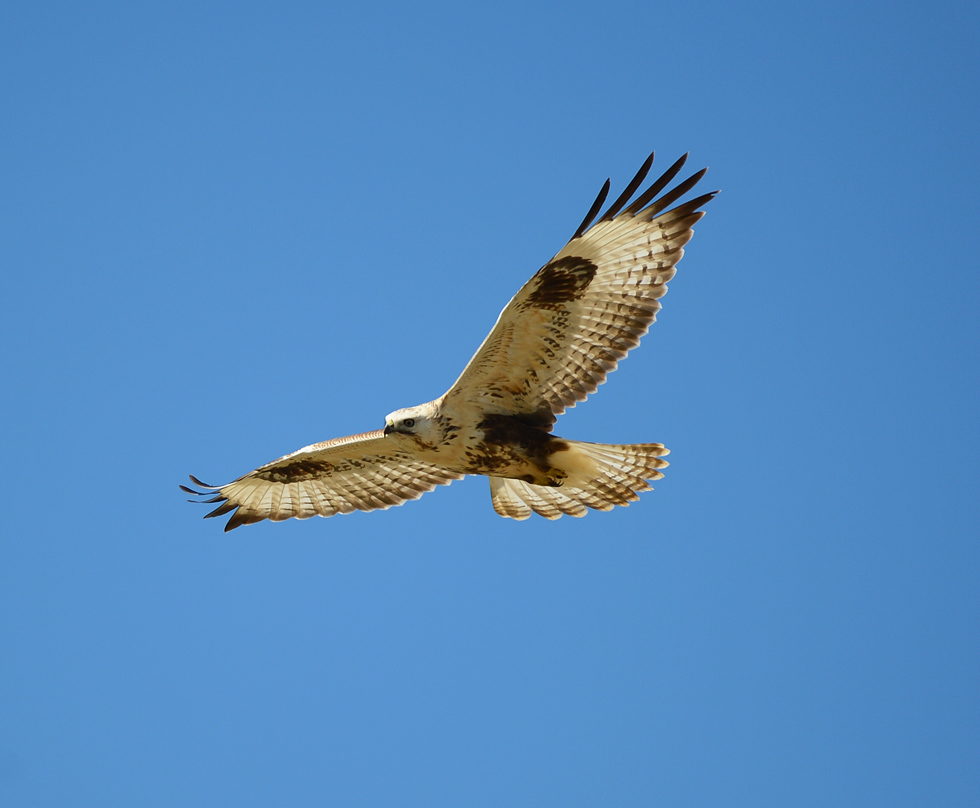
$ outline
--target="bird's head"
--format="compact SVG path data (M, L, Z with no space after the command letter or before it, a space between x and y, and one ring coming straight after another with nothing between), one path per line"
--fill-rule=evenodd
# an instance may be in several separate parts
M397 441L412 440L417 443L429 446L433 446L442 439L442 430L430 404L424 404L418 406L400 409L388 414L385 419L384 436Z

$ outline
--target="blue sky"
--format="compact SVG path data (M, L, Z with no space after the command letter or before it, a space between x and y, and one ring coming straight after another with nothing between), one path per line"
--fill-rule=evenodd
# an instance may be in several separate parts
M0 191L3 513L0 563L0 803L13 806L171 805L968 805L980 800L978 396L978 11L969 3L433 4L9 3L0 8ZM607 175L617 194L652 148L662 169L684 151L722 194L710 204L651 332L594 397L559 420L559 435L603 442L662 441L673 450L667 476L630 508L577 520L510 522L493 514L486 482L473 477L386 512L246 527L227 535L176 489L189 472L220 483L313 441L381 427L386 412L438 396L454 379L513 292L570 237Z

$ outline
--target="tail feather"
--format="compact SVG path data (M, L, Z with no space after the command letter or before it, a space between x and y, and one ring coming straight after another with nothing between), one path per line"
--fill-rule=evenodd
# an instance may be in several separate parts
M616 506L625 506L639 498L639 492L652 490L647 481L663 478L661 470L669 464L662 457L670 452L661 444L636 444L626 445L598 444L568 441L569 449L551 457L552 462L569 472L565 484L559 487L541 486L510 478L490 477L491 498L496 512L502 516L519 520L528 519L532 512L549 519L558 519L565 514L581 518L591 509L607 511Z

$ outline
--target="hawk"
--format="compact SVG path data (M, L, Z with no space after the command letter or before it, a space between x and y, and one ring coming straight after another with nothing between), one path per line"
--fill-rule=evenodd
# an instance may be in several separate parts
M179 486L207 503L220 503L207 517L231 514L224 531L267 519L278 521L388 508L415 499L438 486L472 474L488 476L493 507L500 516L523 520L533 512L550 519L627 505L662 475L668 450L660 443L621 445L573 441L551 434L556 417L595 391L653 324L663 295L706 204L717 191L670 207L700 181L706 168L665 192L688 158L681 157L634 200L654 161L652 153L617 200L600 216L611 184L608 179L572 239L519 290L503 309L490 333L450 389L438 399L389 413L383 429L313 444L265 465L223 486L210 486L191 476L191 481L205 491Z

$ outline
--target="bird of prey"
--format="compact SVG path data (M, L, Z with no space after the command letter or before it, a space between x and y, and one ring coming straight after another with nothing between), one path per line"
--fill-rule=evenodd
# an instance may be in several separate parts
M488 476L493 506L501 516L522 520L534 512L550 520L628 504L662 475L668 450L660 443L616 445L572 441L551 434L558 415L593 393L654 322L663 295L706 204L716 192L670 207L699 182L706 168L664 192L687 161L685 154L632 201L654 162L652 153L617 200L600 216L610 185L608 179L572 239L516 293L455 383L438 399L389 413L383 429L313 444L265 465L223 486L210 486L191 476L191 481L205 491L179 486L208 503L220 503L207 517L231 514L224 530L268 519L275 521L383 509L415 499L439 486L471 474Z

